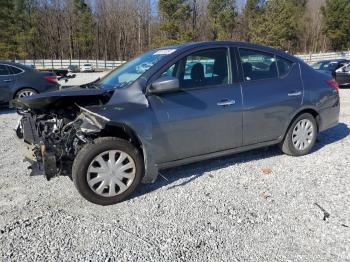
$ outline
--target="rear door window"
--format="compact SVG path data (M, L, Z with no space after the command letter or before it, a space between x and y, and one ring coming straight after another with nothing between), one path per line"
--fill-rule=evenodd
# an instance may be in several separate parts
M278 73L276 60L275 55L255 50L247 49L239 49L240 58L244 76L244 81L258 80L276 78L278 77Z
M279 77L282 78L288 75L291 70L294 63L288 60L277 56L277 62Z
M7 66L5 65L0 65L0 76L6 76L11 74Z

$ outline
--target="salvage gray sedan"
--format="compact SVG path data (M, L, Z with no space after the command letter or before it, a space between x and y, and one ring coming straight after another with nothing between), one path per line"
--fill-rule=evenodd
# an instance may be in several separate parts
M24 116L15 132L24 145L26 159L31 163L32 175L45 175L48 180L61 174L70 176L83 197L94 203L105 205L117 203L129 196L141 182L154 182L157 178L158 170L265 146L278 144L284 153L294 156L303 156L311 151L318 133L337 124L339 116L339 100L338 85L327 75L317 72L300 60L282 51L252 44L233 42L202 42L172 46L150 51L133 60L96 82L82 86L16 100L12 102Z

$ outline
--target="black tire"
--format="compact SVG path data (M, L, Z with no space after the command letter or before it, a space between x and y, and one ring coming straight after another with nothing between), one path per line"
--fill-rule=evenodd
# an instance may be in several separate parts
M283 153L293 156L302 156L308 154L311 150L315 143L317 138L318 130L317 124L315 119L311 114L307 113L302 113L304 114L299 115L293 122L289 128L285 136L283 141L279 144L279 146ZM312 127L314 131L314 134L312 138L310 143L305 149L301 150L297 149L296 146L294 146L292 138L293 134L293 131L296 126L301 120L308 120L312 123Z
M35 90L31 88L24 88L19 90L16 92L14 99L15 98L19 98L21 93L26 92L30 92L34 94L38 94L39 93Z
M144 174L144 165L142 156L139 151L129 142L125 140L113 137L104 137L96 139L93 143L85 145L78 153L74 161L72 169L72 177L75 185L80 194L87 200L98 205L110 205L118 203L126 199L136 188L139 184ZM134 160L136 168L136 172L134 180L127 190L120 194L112 197L105 197L97 194L89 187L87 180L87 172L90 164L96 156L103 152L109 150L120 150L126 153Z

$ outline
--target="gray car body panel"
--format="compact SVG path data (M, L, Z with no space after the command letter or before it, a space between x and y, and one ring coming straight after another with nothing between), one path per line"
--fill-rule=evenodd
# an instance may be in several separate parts
M15 67L23 71L22 73L17 74L13 74L5 76L0 76L0 103L7 103L14 98L16 93L20 90L25 88L29 88L34 90L39 93L57 90L59 89L59 83L52 83L44 79L43 79L45 72L40 72L36 70L20 64L11 62L0 61L0 65ZM12 81L6 81L10 79Z
M177 50L153 66L129 87L115 91L112 97L106 105L87 107L93 112L107 119L107 125L116 126L122 126L134 133L141 143L145 162L145 176L142 182L152 182L156 180L159 169L166 168L261 147L278 143L283 139L293 119L301 112L305 111L318 113L319 130L322 131L337 124L339 117L339 96L335 89L331 88L325 81L331 79L327 75L317 72L300 60L280 50L246 43L228 42L202 42L171 47ZM147 93L147 87L160 76L163 70L182 58L191 53L199 50L218 47L230 48L232 67L234 81L228 85L187 90L172 93L156 94ZM244 82L237 52L237 48L247 48L275 54L290 61L294 62L293 68L285 78L272 79ZM233 106L226 108L217 107L217 103L223 99L231 99L236 102ZM288 96L294 92L301 92L301 96Z

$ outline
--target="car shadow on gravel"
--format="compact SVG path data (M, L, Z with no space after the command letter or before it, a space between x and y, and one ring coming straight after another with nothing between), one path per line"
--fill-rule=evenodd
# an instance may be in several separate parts
M240 164L256 160L264 159L277 156L283 154L277 146L271 146L231 155L214 159L199 162L162 171L160 173L156 182L152 184L143 184L131 195L129 199L138 197L156 190L163 187L170 185L166 190L170 190L174 188L188 184L207 173L228 167L233 165ZM350 134L350 129L345 123L339 123L338 125L319 134L318 141L315 145L311 153L314 153L321 149L325 146L342 140ZM180 184L175 182L181 180Z
M318 136L318 140L313 149L311 153L314 153L321 149L325 146L339 141L345 138L350 135L350 128L344 123L339 123L338 125L325 131L321 132Z
M209 172L216 171L233 165L240 164L256 160L264 159L277 156L282 154L282 153L277 146L272 146L253 150L241 153L238 153L231 155L198 162L193 164L190 164L161 171L156 182L152 184L143 184L131 195L129 199L138 197L142 195L146 194L171 184L166 190L170 190L177 187L186 185ZM175 182L181 180L180 184ZM213 176L209 174L209 178Z

